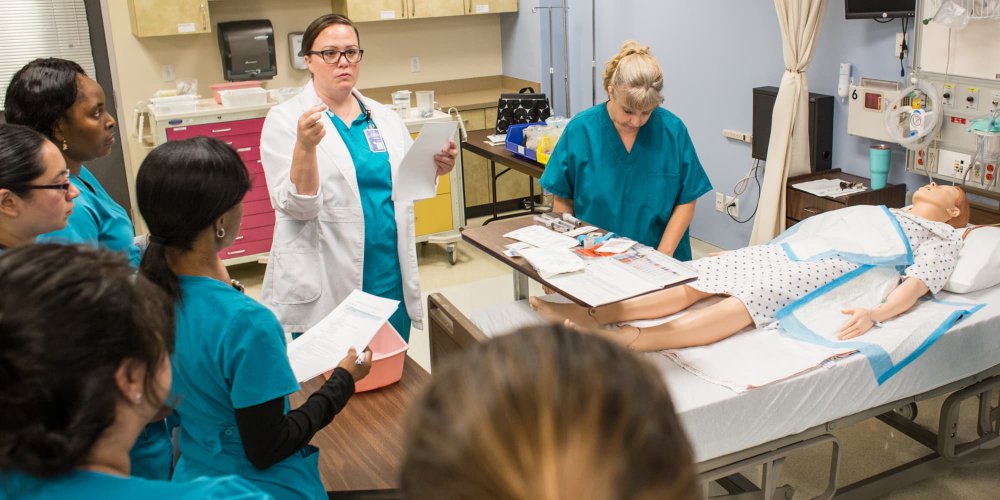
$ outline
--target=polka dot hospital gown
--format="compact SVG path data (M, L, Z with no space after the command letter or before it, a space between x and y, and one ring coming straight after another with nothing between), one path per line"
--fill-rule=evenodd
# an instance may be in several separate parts
M700 291L735 296L746 306L756 326L761 327L775 321L777 312L796 300L860 266L839 258L831 258L808 262L791 261L779 245L756 245L697 260L691 263L699 270L699 279L689 285ZM935 294L943 288L954 269L962 243L961 233L945 223L933 222L894 208L893 213L899 221L913 252L914 263L903 271L906 276L920 279Z

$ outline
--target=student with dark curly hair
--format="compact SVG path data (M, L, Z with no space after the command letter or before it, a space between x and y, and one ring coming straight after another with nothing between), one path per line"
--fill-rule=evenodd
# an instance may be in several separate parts
M19 125L3 124L0 128L0 252L17 245L33 243L38 235L64 228L74 206L73 200L79 195L79 191L70 183L65 161L55 146L34 130Z
M0 383L0 498L23 499L84 498L140 498L144 500L220 498L260 499L269 497L238 477L200 479L185 483L132 478L129 450L150 419L161 418L171 381L170 353L173 349L173 318L170 300L156 285L137 275L122 256L83 246L42 244L18 247L0 255Z

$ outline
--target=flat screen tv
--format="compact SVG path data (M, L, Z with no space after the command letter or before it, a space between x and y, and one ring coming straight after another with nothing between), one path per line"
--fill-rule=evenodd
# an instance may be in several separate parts
M845 9L846 19L882 19L908 17L913 17L915 14L915 6L916 0L845 0Z

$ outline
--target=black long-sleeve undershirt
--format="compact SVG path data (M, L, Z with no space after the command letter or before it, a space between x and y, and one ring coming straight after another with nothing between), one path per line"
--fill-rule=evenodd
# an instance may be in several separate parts
M338 367L333 372L330 378L299 407L284 414L284 397L278 398L254 406L236 409L235 414L237 425L245 452L250 462L258 469L265 469L287 458L307 445L315 433L330 423L336 415L344 408L355 389L353 378L347 370Z

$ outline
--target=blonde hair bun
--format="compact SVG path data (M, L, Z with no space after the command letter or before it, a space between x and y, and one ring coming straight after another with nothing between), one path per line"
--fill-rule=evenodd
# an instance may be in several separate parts
M628 40L623 43L619 53L608 62L603 73L604 87L608 90L610 99L620 99L623 105L633 109L649 110L663 103L662 90L664 77L661 69L656 59L651 53L649 47L641 45L634 40Z

